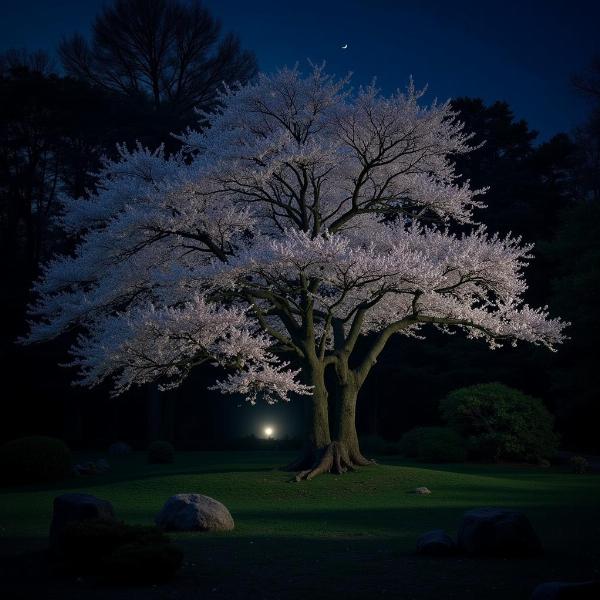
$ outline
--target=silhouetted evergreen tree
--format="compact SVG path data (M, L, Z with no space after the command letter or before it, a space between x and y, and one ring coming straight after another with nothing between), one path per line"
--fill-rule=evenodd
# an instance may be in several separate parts
M598 424L600 420L600 393L596 384L597 352L595 347L600 334L600 320L597 313L598 299L600 295L600 203L596 201L579 201L561 213L561 222L555 239L544 247L544 251L554 268L552 283L553 293L550 300L558 312L571 322L568 340L559 354L555 355L550 375L551 387L550 392L559 422L566 436L566 442L572 447L600 449L598 441Z

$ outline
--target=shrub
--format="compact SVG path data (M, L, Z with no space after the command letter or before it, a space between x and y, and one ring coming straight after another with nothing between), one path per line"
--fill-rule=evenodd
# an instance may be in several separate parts
M569 464L573 473L578 474L583 474L587 472L590 467L589 463L586 458L582 456L577 455L573 456L569 459Z
M58 481L67 477L70 473L72 457L70 450L64 442L56 438L41 436L31 436L13 440L3 445L0 449L0 471L3 483L32 483Z
M405 433L400 442L400 449L403 454L423 462L460 462L465 460L466 456L466 447L465 440L455 431L449 428L441 427L420 427Z
M82 521L70 523L66 526L63 535L62 552L67 560L80 566L93 565L99 560L109 555L121 546L136 543L140 543L152 545L169 543L169 537L155 526L128 525L122 522L116 522L97 519L90 519Z
M149 446L147 452L147 458L149 463L156 464L165 464L174 462L175 451L173 447L169 442L163 441L154 441Z
M172 579L183 563L183 554L180 548L171 543L150 545L146 545L139 543L135 543L122 546L118 548L102 562L104 576L110 580L122 583L146 583L163 582Z
M423 427L418 427L404 433L399 442L399 450L401 455L411 458L417 458L419 453L419 444L424 432L427 428Z
M418 460L425 462L460 462L465 460L466 456L466 447L464 439L452 429L440 427L429 427L424 429L418 447Z
M442 416L450 426L469 440L469 450L475 458L499 460L504 459L537 462L541 459L551 457L555 454L558 444L558 437L553 430L553 417L540 400L526 395L519 391L498 383L476 385L459 389L449 394L441 403L440 407Z
M63 559L68 567L75 568L79 573L98 574L113 580L132 582L144 582L163 581L173 576L182 563L182 551L172 544L168 536L156 527L150 526L128 525L122 522L117 522L96 519L71 523L66 526L61 547Z

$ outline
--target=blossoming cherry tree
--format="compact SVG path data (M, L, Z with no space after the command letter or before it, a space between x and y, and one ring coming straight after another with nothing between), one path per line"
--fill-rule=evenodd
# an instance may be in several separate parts
M179 385L193 367L207 361L223 366L229 373L214 386L223 393L243 394L251 403L260 397L273 402L304 394L311 407L304 451L292 466L301 480L329 471L337 473L370 463L360 452L355 423L357 394L390 337L397 335L425 337L430 327L486 340L492 348L507 339L552 347L563 340L564 323L522 303L526 285L522 272L532 248L511 237L499 238L473 223L473 209L483 206L478 198L485 192L458 180L452 157L470 151L469 138L447 103L420 106L422 96L411 83L406 92L385 97L373 86L351 93L347 79L337 80L317 66L305 77L296 69L260 76L256 82L224 92L219 113L200 115L202 129L181 134L182 151L172 156L140 147L130 151L122 146L118 160L107 161L98 175L97 190L87 199L67 199L63 225L80 236L74 255L58 257L48 264L35 289L38 300L31 308L32 326L28 341L46 340L74 328L80 333L71 353L82 384L89 386L112 377L115 394L156 380L163 388ZM452 234L455 224L468 233Z

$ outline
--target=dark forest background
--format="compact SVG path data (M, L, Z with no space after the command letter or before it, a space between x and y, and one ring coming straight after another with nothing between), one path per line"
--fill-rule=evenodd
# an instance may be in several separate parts
M209 367L199 370L178 390L160 394L155 387L133 391L117 399L110 398L108 386L89 391L69 385L73 373L59 366L67 357L68 339L26 348L14 343L26 330L26 305L31 301L30 288L44 263L54 252L69 252L76 240L66 237L58 222L61 195L84 197L95 189L93 173L103 156L114 156L117 143L164 146L169 153L178 148L171 134L197 122L194 107L215 108L220 83L252 80L258 69L253 53L242 48L237 37L226 34L205 9L168 2L150 2L156 12L140 11L141 0L118 1L98 15L89 36L77 35L62 41L55 60L41 52L9 50L0 56L0 362L3 372L0 441L34 433L60 436L75 447L100 447L120 438L139 444L161 437L183 448L210 447L229 437L256 432L260 418L281 420L279 432L298 436L302 427L302 399L287 407L248 407L239 399L228 400L207 389L215 375ZM459 172L477 188L488 186L487 207L477 216L492 232L520 234L526 242L535 242L534 257L526 275L530 286L527 299L532 305L549 305L552 313L571 322L569 341L555 353L523 345L490 351L483 343L429 332L427 341L397 337L388 345L359 397L359 432L397 439L413 426L438 422L438 402L450 391L463 385L499 381L543 399L554 415L565 448L600 453L600 409L594 346L600 332L597 306L600 288L600 60L594 60L586 73L575 75L571 84L590 99L590 114L581 116L581 127L538 144L537 134L502 101L487 105L478 98L456 98L452 105L482 147L457 161Z

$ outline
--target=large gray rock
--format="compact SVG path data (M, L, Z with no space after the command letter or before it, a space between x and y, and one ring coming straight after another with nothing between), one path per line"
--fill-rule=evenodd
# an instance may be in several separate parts
M542 554L542 546L533 528L525 515L517 511L494 508L479 508L464 513L458 532L458 545L461 550L470 555L477 556L502 556L506 557L533 556Z
M417 553L430 556L447 556L455 554L457 550L455 542L444 530L436 529L425 533L418 538L417 543Z
M600 596L600 581L589 581L578 583L556 582L548 582L537 586L532 595L531 600L597 600Z
M116 521L113 506L109 501L101 499L89 494L77 493L68 493L63 495L56 497L53 504L53 514L51 523L49 536L50 548L53 550L59 550L62 542L62 536L67 525L74 522L78 522L95 519L99 519L109 521Z
M228 509L221 503L207 496L198 494L178 494L169 498L155 519L156 526L168 531L225 531L234 529L234 521Z

